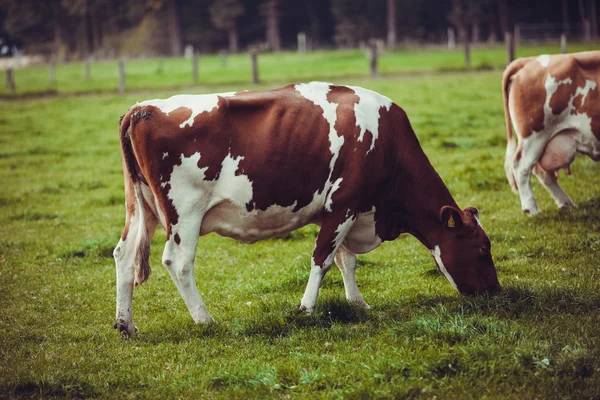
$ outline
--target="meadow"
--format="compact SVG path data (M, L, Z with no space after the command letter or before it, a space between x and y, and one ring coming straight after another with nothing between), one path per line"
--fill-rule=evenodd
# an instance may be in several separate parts
M263 53L258 56L259 79L266 83L278 82L285 83L297 81L326 80L367 77L369 73L369 62L365 54L359 50L341 50L337 51L319 51L301 54L295 52ZM90 79L85 79L85 68L82 62L59 63L55 68L56 82L49 83L49 65L43 65L15 70L16 93L12 94L4 84L0 89L0 97L10 97L63 94L93 94L117 91L119 81L116 61L97 61L90 66ZM183 58L167 58L162 60L156 59L125 59L126 90L185 89L193 84L192 60ZM464 56L461 48L451 51L441 48L398 50L381 54L379 58L379 72L384 76L407 75L416 73L466 71ZM225 66L220 55L200 55L197 86L234 85L251 83L251 59L247 53L228 56ZM471 54L472 70L504 69L507 57L506 50L502 45L492 46L473 46ZM524 45L517 48L516 53L518 57L556 53L561 50L557 43L542 45ZM570 52L594 49L596 44L573 43L568 46ZM6 82L5 72L0 70L0 82Z
M559 180L579 208L559 211L538 181L532 183L543 214L528 218L521 213L518 197L511 192L502 169L506 140L500 87L501 71L391 76L382 79L332 78L336 65L305 73L310 77L363 86L389 96L407 112L426 153L461 207L477 206L489 237L503 293L493 297L461 297L437 270L429 252L413 237L403 236L358 259L357 282L371 310L367 312L345 302L341 273L334 268L325 276L316 312L307 315L296 312L309 275L311 254L317 229L311 225L286 236L249 245L211 234L200 238L196 259L196 277L201 294L217 324L195 325L160 259L165 236L161 230L154 236L150 261L154 271L148 282L135 290L133 308L139 334L126 341L113 329L115 302L115 269L112 253L124 225L124 200L118 129L119 118L135 101L181 93L177 85L155 82L154 90L117 95L106 84L94 95L64 95L1 102L0 120L0 287L0 398L324 398L497 399L600 398L600 205L599 164L581 156L573 163L571 176ZM252 89L257 87L214 75L214 86L186 88L191 93ZM79 92L76 86L63 91Z

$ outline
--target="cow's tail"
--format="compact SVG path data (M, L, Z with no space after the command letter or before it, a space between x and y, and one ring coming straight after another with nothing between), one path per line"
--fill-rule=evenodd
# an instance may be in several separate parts
M120 125L120 139L123 161L123 166L125 178L126 201L127 215L127 224L137 224L137 227L129 226L129 232L133 233L132 237L135 254L134 264L135 272L135 286L140 285L148 280L151 273L151 269L149 264L150 246L151 239L146 224L146 213L152 212L146 204L143 194L141 185L145 179L142 174L136 157L133 150L133 145L131 134L135 126L135 113L136 109L135 107L130 110L122 117Z
M518 189L514 173L513 167L515 155L517 151L517 144L514 136L509 107L509 93L511 81L514 75L521 70L528 60L525 58L520 58L510 63L504 72L502 82L502 87L504 110L505 121L507 133L507 145L504 166L508 182L515 193L518 193Z

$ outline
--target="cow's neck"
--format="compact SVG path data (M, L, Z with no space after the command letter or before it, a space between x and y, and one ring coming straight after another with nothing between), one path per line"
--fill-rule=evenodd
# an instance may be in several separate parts
M429 249L433 249L440 244L441 238L443 231L440 218L440 212L443 206L447 205L457 207L456 203L449 191L439 176L428 161L429 167L426 181L422 187L408 187L409 193L415 193L407 204L409 215L407 222L407 230L418 239Z
M400 173L397 181L396 198L391 201L395 203L394 217L398 218L396 222L399 227L399 233L405 232L413 235L429 249L432 250L440 244L443 231L440 218L441 208L446 205L458 207L449 191L419 146L414 152L415 157L411 157L410 168L406 168Z

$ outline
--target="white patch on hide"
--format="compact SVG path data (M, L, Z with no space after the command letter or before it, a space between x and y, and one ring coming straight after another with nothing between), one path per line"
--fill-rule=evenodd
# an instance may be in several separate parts
M550 56L548 55L541 55L536 58L536 59L540 64L543 67L547 67L549 64L550 60Z
M247 176L242 174L236 175L236 172L239 168L239 163L243 160L243 156L234 158L229 154L223 159L219 177L217 180L215 185L211 189L214 195L226 198L237 204L242 204L244 205L252 200L253 194L252 183Z
M581 95L581 100L580 104L584 105L589 93L597 88L597 83L592 80L586 80L584 87L577 87L575 91L570 98L566 108L559 114L554 114L550 105L551 100L561 84L572 84L572 79L569 77L561 81L557 81L556 79L549 75L546 80L545 86L546 92L546 99L544 105L544 128L541 132L536 132L529 138L525 138L532 140L539 135L543 135L548 137L548 141L556 135L564 131L571 130L578 131L574 138L577 143L577 151L588 155L593 158L600 148L600 145L592 131L592 118L584 112L580 112L574 105L574 100Z
M361 129L358 140L363 142L365 133L368 131L372 134L371 145L367 153L373 150L379 134L379 114L381 107L384 107L388 112L392 104L392 100L380 94L370 90L354 86L349 86L355 93L360 98L359 102L355 104L354 108L356 120L356 125Z
M216 108L218 108L219 97L231 97L235 95L235 92L228 92L228 93L197 95L176 95L166 99L156 99L144 101L135 105L142 106L151 105L158 108L167 115L175 110L183 107L191 110L191 116L180 124L180 128L184 128L188 125L192 128L195 117L204 112L210 112Z
M356 219L356 216L349 216L345 221L338 226L335 232L337 234L333 242L334 250L331 254L329 254L325 261L325 265L330 265L333 261L336 252L339 247L346 237L348 233L352 227Z
M457 286L453 279L445 267L442 261L441 256L441 252L440 247L436 245L434 249L430 251L434 258L440 270L454 288L458 291Z
M311 101L316 105L322 108L323 112L323 116L329 124L330 128L329 132L330 150L333 156L330 162L330 174L328 180L329 181L339 154L341 148L344 142L344 136L338 136L335 126L337 115L338 103L331 103L327 100L327 96L331 89L331 84L323 82L312 82L307 84L301 84L295 85L295 90L299 92L304 98Z
M181 165L174 165L169 181L170 189L167 195L176 211L178 215L178 223L171 226L173 236L178 232L181 239L184 240L198 235L198 232L179 232L180 221L190 214L203 213L203 205L200 201L203 193L202 188L207 167L199 169L197 164L202 156L197 152L188 157L181 155ZM194 227L190 224L183 224L183 226Z
M382 241L376 231L375 214L376 208L373 206L371 211L359 214L351 229L346 236L343 245L345 247L353 253L358 254L363 254L371 251L381 245Z
M330 212L332 211L333 202L332 198L336 190L339 189L341 183L343 179L344 178L338 178L333 184L326 199L325 205L325 209Z

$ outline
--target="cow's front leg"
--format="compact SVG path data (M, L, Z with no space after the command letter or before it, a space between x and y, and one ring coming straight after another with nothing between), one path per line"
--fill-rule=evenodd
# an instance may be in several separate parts
M306 289L301 301L300 310L303 311L312 312L316 305L319 290L322 279L331 266L333 262L335 254L351 228L355 220L355 216L348 211L340 215L331 214L324 219L321 229L318 235L311 263L311 270Z
M370 309L369 305L364 301L361 295L356 282L355 272L357 264L357 256L342 245L337 252L335 256L335 261L342 274L345 290L346 297L349 302L362 306L367 309Z
M169 273L185 303L193 319L197 323L210 322L215 322L207 310L198 290L195 280L194 271L194 262L198 237L200 230L201 218L188 216L185 218L180 217L180 223L174 228L165 246L162 261Z
M533 168L538 161L543 151L547 141L541 140L545 135L534 133L528 138L522 139L514 159L514 173L520 197L523 212L531 216L540 213L531 187L531 176Z

